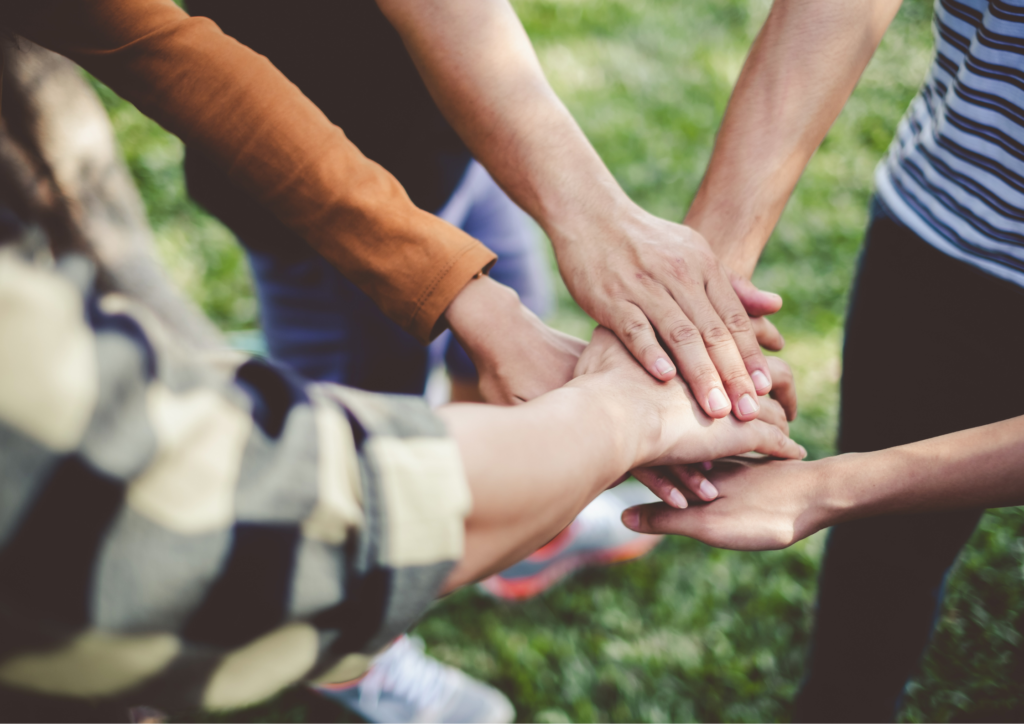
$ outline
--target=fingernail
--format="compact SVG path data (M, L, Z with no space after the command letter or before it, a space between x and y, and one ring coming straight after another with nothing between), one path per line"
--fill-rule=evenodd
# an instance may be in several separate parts
M769 296L775 301L781 304L783 300L782 301L782 297L778 294L770 292L764 292Z
M636 509L631 508L625 510L622 514L621 519L622 523L628 528L635 531L639 526L639 520L640 514Z
M658 358L654 366L659 375L667 375L673 372L674 370L673 366L664 358Z
M740 399L738 404L741 414L748 415L756 413L758 411L759 407L755 399L748 394L744 394Z
M688 507L688 503L684 495L677 489L674 488L670 491L669 496L670 502L676 507L680 509L684 509Z
M798 446L802 454L802 459L807 457L808 453L806 449L801 445L799 446Z
M757 391L767 390L770 386L770 381L766 375L760 370L757 370L752 373L751 378Z
M708 396L708 403L710 408L714 413L731 407L728 399L722 391L722 390L716 387L712 389Z
M701 468L706 471L710 471L713 467L713 462L711 461L705 461L701 463Z
M706 479L701 482L699 489L702 496L707 499L714 499L718 494L718 490Z

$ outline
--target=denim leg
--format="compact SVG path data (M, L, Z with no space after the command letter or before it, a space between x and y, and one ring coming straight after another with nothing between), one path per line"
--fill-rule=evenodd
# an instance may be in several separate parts
M895 446L1024 414L1024 385L1020 385L1014 335L1005 332L1024 311L1022 290L982 273L935 250L892 219L876 214L869 229L846 324L839 445L842 452L862 452ZM818 604L807 677L795 704L795 721L894 721L906 683L918 667L937 618L948 573L983 512L970 511L885 517L838 525L830 532L820 577ZM986 394L987 379L1011 382L996 394Z
M309 379L334 382L373 391L422 395L425 386L427 367L427 350L379 310L372 300L319 255L304 248L288 255L271 252L248 250L259 300L261 321L271 357L287 364Z
M478 162L473 161L448 204L437 214L480 241L497 254L498 259L489 273L492 278L516 291L527 308L542 317L549 313L552 305L553 293L547 262L537 232L529 218L502 190ZM476 370L464 349L450 336L443 340L445 362L451 375L468 381L477 378Z

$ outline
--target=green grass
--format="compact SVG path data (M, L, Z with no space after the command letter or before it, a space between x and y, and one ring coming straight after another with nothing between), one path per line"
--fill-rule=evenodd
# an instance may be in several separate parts
M512 698L523 721L785 721L801 675L823 538L820 534L786 551L758 555L718 551L686 539L670 539L641 561L584 573L535 600L516 605L499 603L468 589L437 603L416 630L432 654L497 685ZM668 218L681 219L699 183L716 130L747 48L769 9L768 0L516 0L517 6L552 82L627 191L645 207ZM802 411L793 433L817 457L833 452L842 319L867 213L873 167L888 144L897 120L922 80L931 56L928 0L907 0L857 91L806 172L764 256L754 281L783 295L786 305L776 320L788 343L783 355L797 371ZM913 682L903 716L906 721L1024 720L1024 589L1021 585L1024 515L1018 508L989 513L958 565L935 641L921 675ZM242 256L224 229L187 201L180 177L181 144L104 90L128 158L148 204L162 258L175 278L226 330L255 326L256 309ZM304 721L351 717L292 690L263 706L206 719ZM562 289L553 324L573 333L588 334L591 324Z

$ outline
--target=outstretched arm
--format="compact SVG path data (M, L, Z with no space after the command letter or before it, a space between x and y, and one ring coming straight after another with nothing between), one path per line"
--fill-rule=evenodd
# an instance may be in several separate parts
M574 299L601 324L613 330L645 368L657 379L668 380L679 370L706 412L717 419L732 412L744 421L758 416L758 395L769 392L772 377L743 308L707 242L690 228L654 217L638 207L623 192L547 82L526 33L507 0L378 0L378 5L401 35L437 103L472 151L510 196L542 225L553 243L561 272Z
M708 169L684 222L704 235L726 267L734 273L734 284L751 314L762 314L747 282L802 172L846 102L900 6L902 0L776 0L751 50L730 99Z
M637 507L624 512L626 526L645 533L672 533L693 537L719 547L746 550L783 548L829 525L875 515L1024 505L1024 416L877 452L844 455L813 462L784 462L723 464L708 474L720 491L720 497L710 504L679 511L660 505Z

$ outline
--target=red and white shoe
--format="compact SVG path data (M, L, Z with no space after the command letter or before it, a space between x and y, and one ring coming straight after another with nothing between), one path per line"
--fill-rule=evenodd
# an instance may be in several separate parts
M585 566L604 565L638 558L656 546L662 536L640 534L629 530L621 523L620 516L626 508L659 500L647 488L638 483L625 483L603 493L582 511L573 522L553 539L524 560L480 582L478 586L490 595L507 600L524 600L543 592L573 572Z

